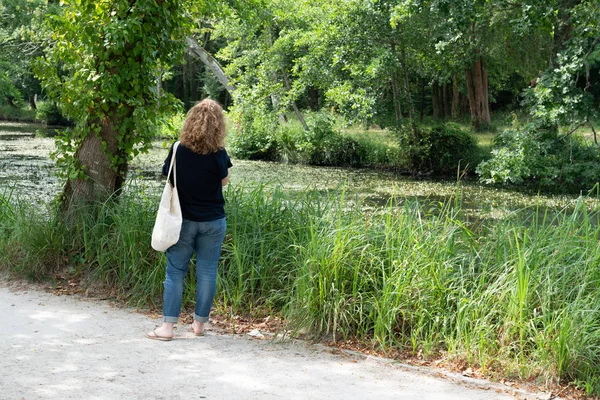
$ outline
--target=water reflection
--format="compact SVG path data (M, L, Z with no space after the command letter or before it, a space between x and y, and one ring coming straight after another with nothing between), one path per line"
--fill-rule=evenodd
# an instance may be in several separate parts
M49 126L41 124L24 123L14 122L0 121L0 140L10 140L11 135L16 137L29 136L54 137L60 129L64 129L63 127Z
M359 169L292 165L255 161L233 160L230 183L247 187L262 185L272 186L279 185L290 193L302 193L309 189L319 190L324 196L344 192L347 199L352 199L373 210L389 205L393 198L401 206L404 198L416 200L426 208L439 209L443 203L459 201L461 205L461 215L467 223L474 223L481 219L505 219L519 210L537 205L544 209L548 207L557 210L574 207L576 196L554 196L538 195L481 186L471 182L461 182L459 191L456 182L418 181L387 171ZM54 198L64 184L54 176L55 167L49 156L55 147L53 139L36 135L37 125L0 122L0 190L12 187L15 195L26 201L43 202ZM161 166L168 152L167 143L156 141L149 152L136 157L131 163L128 177L131 182L141 183L150 191L159 191L162 185ZM593 209L597 208L599 200L586 197L585 202Z
M36 137L35 136L35 134L29 134L31 133L23 134L1 134L0 132L0 140L5 141L17 140L29 137L30 138Z

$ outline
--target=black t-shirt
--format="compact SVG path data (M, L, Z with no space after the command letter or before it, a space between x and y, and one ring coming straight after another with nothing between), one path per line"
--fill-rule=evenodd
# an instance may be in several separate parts
M228 176L228 170L232 165L229 156L224 148L214 153L204 155L196 153L180 144L177 149L176 160L177 187L183 218L194 221L212 221L225 217L224 206L224 200L222 192L222 179ZM173 147L172 145L168 156L164 163L162 170L163 175L167 175L172 157ZM170 181L173 182L173 176Z

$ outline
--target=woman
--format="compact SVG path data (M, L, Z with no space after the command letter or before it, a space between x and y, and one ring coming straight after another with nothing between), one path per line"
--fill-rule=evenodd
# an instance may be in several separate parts
M151 339L160 340L172 340L174 335L174 324L178 321L182 300L184 281L192 255L196 252L196 304L192 330L198 336L204 334L204 325L208 320L215 293L217 268L226 227L222 189L228 182L229 175L228 170L232 165L224 146L226 130L222 107L213 100L205 99L193 107L189 112L180 135L180 144L176 153L176 161L177 186L183 217L183 221L179 241L166 251L167 260L166 277L164 287L163 324L145 336ZM161 172L166 176L172 157L172 147Z

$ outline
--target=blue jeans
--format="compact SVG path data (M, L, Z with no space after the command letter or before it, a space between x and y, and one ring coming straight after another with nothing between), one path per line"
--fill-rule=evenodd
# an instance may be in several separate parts
M201 222L192 221L184 219L180 235L179 241L168 249L166 253L167 259L166 278L164 284L164 295L163 314L165 322L177 322L179 316L182 300L184 279L187 274L190 261L195 250L196 254L196 302L194 319L200 322L207 322L216 290L216 284L217 268L226 229L226 220L223 218L215 221Z

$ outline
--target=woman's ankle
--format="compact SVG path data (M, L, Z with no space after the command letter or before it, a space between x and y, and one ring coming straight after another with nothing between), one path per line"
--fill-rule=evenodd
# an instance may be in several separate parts
M203 333L205 326L205 322L201 322L196 320L194 320L192 324L192 328L196 334L201 333Z

